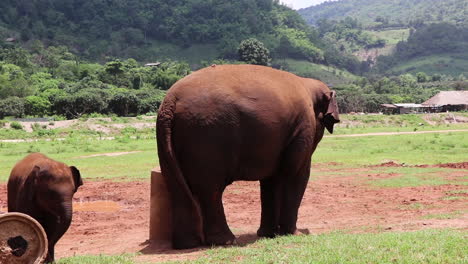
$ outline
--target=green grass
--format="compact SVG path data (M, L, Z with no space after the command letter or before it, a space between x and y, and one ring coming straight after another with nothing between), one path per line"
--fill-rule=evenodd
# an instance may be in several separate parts
M372 133L385 132L406 132L440 130L468 129L468 124L464 123L459 123L445 124L445 119L448 114L434 114L429 117L430 121L435 125L431 125L424 119L422 114L389 115L358 115L342 114L340 117L341 123L336 124L335 135L350 134ZM456 116L464 116L464 113L457 113Z
M468 259L467 253L468 247L466 240L466 232L446 229L444 230L427 230L412 232L392 232L360 234L348 234L340 232L326 233L317 235L297 236L289 236L272 239L262 239L249 245L224 248L220 247L207 250L203 256L195 260L162 262L167 263L312 263L316 264L327 263L354 263L358 264L365 263L406 263L410 264L435 263L454 264L467 263ZM118 256L79 256L60 259L59 264L90 263L97 264L120 263L124 264L131 263L139 263L137 257L128 255Z
M363 234L354 234L334 233L293 237L285 237L261 240L253 244L243 247L220 248L209 250L206 256L194 261L176 262L170 263L318 263L448 263L466 263L468 247L466 243L465 233L451 230L427 230L426 231L395 233Z
M463 216L464 214L468 212L468 210L463 210L465 211L456 211L448 213L434 214L429 214L422 217L424 219L436 219L440 220L453 219Z
M60 259L57 263L58 264L130 264L135 263L133 260L134 255L126 254L125 255L113 256L107 256L103 255L95 256L89 256L87 255L83 256L69 257Z
M387 45L396 45L398 42L407 40L409 36L409 29L394 29L394 30L374 31L368 30L364 31L380 39L384 39L385 40Z
M424 72L430 75L437 74L441 74L450 75L456 77L461 74L468 75L468 62L466 54L436 54L438 55L424 56L415 58L404 62L394 67L386 72L397 75L407 73L415 74L418 72Z
M368 183L373 186L380 187L406 187L429 186L434 186L448 184L454 182L445 179L443 175L447 175L451 171L450 169L430 168L422 168L400 167L394 168L382 168L378 171L381 173L396 175L389 178L369 180Z
M358 77L348 72L332 67L333 66L328 67L324 65L315 64L307 61L302 60L288 59L280 60L277 62L282 64L286 63L287 66L286 70L303 77L313 78L321 80L328 84L337 85L341 84L350 83Z
M82 136L70 137L63 141L45 141L17 143L0 143L0 177L0 182L6 181L11 170L15 163L31 152L41 152L47 155L51 158L64 162L69 165L74 165L79 169L84 179L93 179L97 178L104 179L137 179L148 178L152 168L158 165L158 162L155 139L131 139L127 137L122 137L115 140L98 140ZM105 156L82 158L81 156L111 152L129 152L132 151L142 151L125 155L111 157Z
M335 162L346 165L353 166L359 166L384 163L384 162L393 161L410 165L425 164L434 164L454 162L462 162L468 160L468 143L467 139L468 133L464 132L458 133L426 134L383 136L347 137L325 137L319 144L316 151L313 155L313 162Z
M444 200L464 200L468 199L468 197L464 196L447 196L442 199ZM468 185L467 183L466 185Z
M46 141L14 143L0 143L0 182L6 181L11 169L15 163L31 152L41 152L53 158L78 167L84 178L123 179L147 178L151 169L158 165L156 146L153 132L150 130L138 139L130 138L131 133L120 137L115 140L97 140L95 135L72 134L63 141ZM414 164L432 164L468 161L468 153L467 132L455 133L385 136L347 137L324 137L313 156L313 162L324 163L335 162L347 167L378 164L392 160L399 163ZM78 158L82 156L110 152L125 152L128 151L141 151L139 152L121 156L111 157L106 156L87 158Z

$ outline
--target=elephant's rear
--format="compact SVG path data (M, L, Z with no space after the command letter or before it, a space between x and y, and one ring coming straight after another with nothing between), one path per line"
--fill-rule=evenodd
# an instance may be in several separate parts
M167 184L171 195L172 211L172 225L173 231L172 233L173 247L179 249L196 247L203 243L203 237L201 229L201 216L193 196L190 191L179 165L178 160L175 154L173 143L173 133L174 113L177 101L176 97L168 93L163 102L158 112L156 129L157 137L157 142L159 161L163 177Z

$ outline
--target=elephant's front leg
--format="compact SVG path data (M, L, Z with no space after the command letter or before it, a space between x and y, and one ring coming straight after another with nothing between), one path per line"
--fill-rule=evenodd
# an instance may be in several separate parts
M205 240L206 245L227 245L235 243L235 237L229 228L227 224L223 206L222 201L222 195L224 188L221 189L218 189L198 192L196 195L199 200L201 209L203 216L203 225Z
M279 225L280 207L280 193L281 189L279 188L278 179L277 177L271 177L260 181L261 195L261 222L260 227L257 232L258 237L268 237L273 238L278 232Z
M55 259L54 252L55 246L58 241L65 233L68 229L71 223L72 216L72 212L71 201L61 203L59 207L59 212L54 214L52 213L44 213L44 217L40 224L43 226L47 236L48 240L48 252L47 257L45 263L53 263Z

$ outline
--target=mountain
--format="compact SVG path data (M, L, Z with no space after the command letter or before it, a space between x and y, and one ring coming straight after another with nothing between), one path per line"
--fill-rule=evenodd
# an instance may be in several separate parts
M372 72L388 75L397 75L409 72L413 73L424 72L428 74L445 74L455 77L467 74L468 59L466 55L468 44L468 22L467 17L468 1L463 0L340 0L326 2L319 5L299 10L298 13L310 24L316 27L320 33L320 37L338 49L356 55L363 61L367 61L370 66L374 65Z
M392 26L406 26L421 22L428 23L433 23L446 22L458 25L468 25L467 15L468 5L468 1L464 0L361 0L339 0L325 2L319 5L313 6L298 10L299 14L310 24L315 25L320 19L325 18L331 20L338 20L349 17L358 19L365 27Z

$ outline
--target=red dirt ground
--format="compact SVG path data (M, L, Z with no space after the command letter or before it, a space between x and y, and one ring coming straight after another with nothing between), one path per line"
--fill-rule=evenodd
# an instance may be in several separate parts
M455 193L454 191L466 190L466 186L455 184L466 179L468 172L465 165L447 165L447 167L461 167L465 169L454 169L441 176L456 180L451 185L398 188L376 188L366 184L367 179L397 177L397 174L371 174L368 168L340 169L336 171L340 176L330 176L336 169L325 164L313 165L312 180L309 184L300 209L298 224L299 229L313 234L339 230L356 233L361 232L375 232L407 230L418 230L426 228L443 228L447 227L467 230L468 226L468 218L466 200L468 196L466 192ZM175 251L148 244L150 186L148 181L133 182L86 181L76 194L74 200L75 213L71 227L56 247L57 258L76 255L95 254L120 254L126 252L143 252L136 260L156 262L160 261L193 259L201 256L206 249L202 248L190 250ZM238 244L242 245L254 242L257 238L255 234L260 219L259 182L237 182L227 188L224 197L225 210L230 228L238 238ZM6 183L0 185L0 211L6 211ZM430 214L444 214L459 212L449 219L424 218ZM458 196L458 199L443 199L449 196Z

